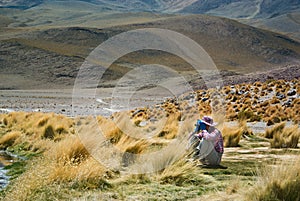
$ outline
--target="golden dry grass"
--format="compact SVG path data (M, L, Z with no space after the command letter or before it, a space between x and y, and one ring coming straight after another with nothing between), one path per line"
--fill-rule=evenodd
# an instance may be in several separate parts
M224 146L227 147L234 147L238 146L239 143L241 139L242 135L241 128L235 127L230 127L224 126L221 132L222 132L223 137L224 141Z
M72 129L73 125L73 121L69 118L66 117L62 115L58 115L53 113L35 113L17 112L13 112L7 115L6 115L4 119L5 119L7 127L12 129L14 130L18 130L27 135L31 136L35 138L41 138L45 133L45 128L49 126L51 126L53 130L54 131L58 131L58 133L62 133L62 129L67 130L71 133L74 133L74 130Z
M242 137L244 136L248 136L253 135L253 134L252 130L248 127L246 123L248 121L244 120L237 123L239 124L235 126L230 126L226 125L226 124L221 127L221 131L223 136L224 144L225 147L235 147L239 146L239 143Z
M120 151L121 164L119 168L110 170L92 156L90 150L95 150L100 143L93 139L85 141L82 137L88 138L95 135L94 130L88 128L83 132L84 136L76 136L74 126L87 126L90 121L89 116L81 121L68 118L61 115L37 113L18 112L0 116L2 124L0 143L3 148L19 145L24 142L28 143L31 150L39 150L44 152L37 158L30 160L25 172L11 182L10 186L5 195L5 200L46 200L49 192L53 198L58 199L60 188L67 192L66 197L70 199L73 195L68 195L71 190L81 195L87 193L102 192L106 188L112 188L111 191L120 190L119 185L132 185L141 190L155 184L163 185L178 186L185 188L197 185L202 189L204 184L213 185L213 188L223 191L220 195L224 196L224 200L247 200L240 185L250 186L244 182L246 176L253 180L256 175L248 175L239 170L248 160L243 161L235 167L230 168L224 172L220 170L204 171L196 167L194 163L187 162L186 157L189 153L185 153L186 143L185 138L194 128L194 124L199 116L212 115L215 121L220 123L220 129L224 138L225 147L238 147L233 149L246 149L252 146L239 147L239 143L243 138L242 145L248 140L259 140L254 137L243 139L245 135L249 136L253 134L245 123L256 115L262 116L267 111L265 119L279 115L280 121L286 114L291 119L296 119L298 112L294 109L299 107L299 100L294 100L291 107L271 106L270 101L259 103L254 107L248 106L250 98L239 100L240 97L235 94L236 102L228 104L227 117L233 114L232 119L240 119L238 126L226 126L224 115L208 113L212 110L209 102L201 102L193 108L186 103L179 104L165 104L162 110L154 112L146 110L135 116L130 117L130 112L115 114L111 118L97 117L97 123L107 140ZM297 126L287 127L281 122L265 132L264 137L269 138L272 147L280 148L297 147L299 140L299 130ZM291 177L287 176L288 178L281 181L267 181L257 184L261 188L251 191L258 195L271 195L277 189L292 192L295 187ZM143 161L140 157L152 151L161 150L167 148L163 155ZM150 138L139 139L134 137L147 134L153 126L162 126L160 132ZM121 175L120 170L125 171L141 168L136 172L155 172L155 174ZM155 117L160 120L165 119L164 124L158 125L149 123L150 117ZM242 175L240 179L236 182L225 180L230 176L238 176ZM179 106L191 112L182 117ZM148 121L148 124L144 127L139 126L135 121ZM177 137L183 142L171 144ZM260 173L258 179L260 180L267 175ZM123 193L118 199L127 198ZM165 190L171 194L179 190L171 191ZM149 186L134 186L141 184ZM260 185L269 186L268 189ZM256 200L263 200L262 196ZM237 88L247 87L242 85ZM230 152L229 157L234 157ZM228 94L229 88L225 88ZM106 155L111 153L100 153ZM198 113L193 112L199 109Z
M285 122L281 122L281 123L276 124L272 127L268 129L266 129L264 136L265 137L269 139L270 139L270 144L272 148L297 148L300 136L300 130L298 125L290 126L291 127L286 127L286 123Z
M241 128L238 126L226 126L225 124L221 130L223 136L224 142L224 146L227 147L234 147L238 146L242 136L242 128Z
M276 132L277 133L282 133L282 132L284 128L286 123L285 122L281 122L266 130L264 137L269 138L267 139L272 139Z
M292 161L285 161L278 165L268 166L258 171L258 177L259 175L258 181L251 190L246 192L245 201L255 201L278 200L286 200L293 201L300 200L300 162L299 158L295 159L292 159Z
M246 119L250 122L261 121L268 122L268 125L272 125L284 121L292 121L295 123L299 122L300 99L294 97L292 98L287 95L287 91L291 88L289 84L286 84L282 81L271 80L267 83L259 83L254 87L248 84L235 85L234 87L223 87L220 91L211 89L206 91L202 90L196 91L196 103L195 107L191 106L186 102L179 103L180 108L189 113L196 113L201 116L208 115L219 112L220 113L226 113L226 119L232 121L237 120L242 121ZM170 100L168 100L161 105L169 115L170 114L178 112L178 107ZM139 114L140 119L136 118L138 125L142 119L147 119L147 110L146 110ZM275 85L280 93L286 96L282 99L278 98L274 90L273 89ZM185 113L179 118L184 119L190 116ZM300 81L298 80L294 80L294 86ZM226 112L221 109L223 105L226 110ZM263 99L262 96L266 96Z
M105 180L113 175L100 163L92 157L90 155L78 137L73 135L68 135L65 139L59 142L51 142L51 146L48 146L49 149L45 151L42 156L32 161L28 166L26 172L21 175L15 180L14 180L6 193L5 200L27 200L29 197L34 196L38 189L44 188L48 185L55 183L59 185L66 183L71 186L80 188L89 189L101 188L105 185L109 185ZM45 141L46 144L51 141Z
M172 184L176 185L181 186L185 184L190 184L197 185L207 183L211 182L209 180L205 180L206 178L205 176L201 174L199 168L192 163L187 162L185 157L183 157L165 168L158 174L156 179L162 184Z
M177 137L178 133L179 125L179 121L178 121L181 115L180 112L175 112L177 113L173 113L168 116L164 127L160 134L159 133L159 137L162 137L166 139L173 139Z
M295 125L291 127L286 127L281 131L283 132L275 132L273 136L273 140L272 138L270 142L272 148L297 148L298 146L300 135L300 130L298 125Z
M13 145L17 139L21 136L21 132L19 131L12 131L5 134L5 135L0 138L0 149L6 149L8 147Z
M43 147L44 152L39 158L33 161L31 165L28 165L26 172L13 181L9 189L6 193L5 199L11 200L25 200L29 198L40 199L45 196L41 194L37 197L37 192L42 191L49 185L67 185L74 189L101 189L111 186L107 179L113 178L114 173L106 168L98 161L92 157L86 147L92 148L98 145L94 141L89 145L83 144L81 140L77 135L73 135L69 130L74 128L71 126L62 133L58 134L56 130L58 124L54 124L52 118L56 118L60 119L60 117L37 114L26 114L20 113L21 118L17 114L9 115L8 119L11 123L13 118L18 122L39 115L35 122L35 127L39 129L40 133L32 133L28 136L23 132L27 130L27 124L17 125L13 124L9 126L18 130L23 130L13 138L17 139L21 136L37 147ZM101 117L98 117L98 122L106 126L104 132L108 139L116 139L112 141L117 148L123 152L122 162L124 167L134 164L136 158L127 158L129 157L142 154L153 146L157 146L160 141L158 138L156 141L138 140L123 133L115 124L112 120ZM163 183L171 182L170 178L174 178L177 185L187 182L193 167L185 161L174 167L172 165L178 158L177 153L173 150L180 148L177 146L162 158L153 160L151 170L162 170L162 176L156 176L157 180ZM178 113L168 115L169 126L167 129L171 130L172 137L178 135ZM60 140L53 140L56 135L64 135ZM77 124L85 124L89 122L88 118L87 120ZM187 132L186 128L181 128L183 132ZM85 133L86 137L92 133ZM20 129L23 125L26 129ZM27 122L32 124L31 120ZM171 123L175 120L175 124Z

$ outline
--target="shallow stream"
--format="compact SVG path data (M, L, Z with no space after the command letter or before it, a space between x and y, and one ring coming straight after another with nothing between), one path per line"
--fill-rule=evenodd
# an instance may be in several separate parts
M9 152L2 150L0 150L0 190L4 188L8 185L9 181L9 176L7 174L8 170L5 169L5 167L12 164L17 160L17 156L14 155Z

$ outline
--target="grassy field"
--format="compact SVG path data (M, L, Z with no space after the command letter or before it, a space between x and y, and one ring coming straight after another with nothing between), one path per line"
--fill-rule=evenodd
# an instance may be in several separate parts
M273 122L273 126L265 127L262 132L253 132L252 128L246 125L250 121L258 121L253 116L261 116L258 120L267 123L269 116L264 117L262 113L238 113L234 119L231 112L219 126L223 134L226 147L222 163L227 169L210 169L200 168L198 162L189 160L190 152L185 149L188 135L193 129L195 121L201 115L210 114L211 109L200 103L197 109L190 108L188 115L183 116L178 108L188 105L184 102L178 105L169 99L155 111L145 109L138 112L134 110L115 114L110 118L99 117L95 118L89 117L72 118L52 113L36 113L16 112L0 115L0 148L21 157L13 163L5 167L11 179L9 185L1 191L1 200L200 200L204 199L215 200L299 200L300 175L299 160L300 150L298 149L300 133L298 115L284 118L284 111L278 122ZM162 150L169 146L168 153L147 162L144 168L148 168L148 173L130 174L130 169L139 163L139 156ZM103 151L99 149L101 141L95 141L96 131L100 127L106 141L118 148L121 152L111 153L109 149ZM120 158L120 164L112 168L105 166L94 153L99 154L103 157L110 157L113 153L116 158ZM275 90L281 80L267 83L257 83L260 87L267 86ZM162 124L149 122L145 127L141 127L141 122L149 120L152 116L157 118L157 122L166 122ZM141 135L146 136L150 133L154 133L151 137L136 138ZM177 139L181 139L181 143L170 146ZM292 106L295 110L299 105L297 101ZM275 101L265 108L276 106ZM287 122L294 122L294 126L288 126ZM228 121L238 122L234 125ZM243 86L237 85L237 89ZM222 91L226 92L226 86ZM297 86L295 81L293 86Z

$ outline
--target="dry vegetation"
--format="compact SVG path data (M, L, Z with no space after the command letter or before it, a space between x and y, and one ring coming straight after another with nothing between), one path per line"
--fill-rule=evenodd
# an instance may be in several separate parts
M255 133L247 126L247 122L259 119L268 122L270 116L279 115L281 120L288 120L298 123L297 109L299 105L299 98L294 98L289 106L281 106L278 101L268 102L244 93L238 94L239 90L260 92L265 88L265 94L271 86L285 94L287 90L279 87L278 82L283 84L283 80L267 83L256 83L252 86L248 85L239 85L232 87L224 87L222 90L230 102L213 104L227 104L226 119L222 119L221 115L213 114L215 119L220 122L219 127L223 134L226 148L222 163L230 168L226 170L216 169L201 169L194 163L186 159L189 154L185 149L187 136L193 130L195 121L199 117L198 110L203 115L214 111L208 103L212 90L205 94L207 100L203 102L202 91L197 92L198 104L191 106L185 102L179 103L173 100L168 100L163 103L152 108L140 108L126 112L116 113L109 118L97 117L96 121L108 142L120 150L121 163L117 168L109 169L93 156L90 150L97 150L99 143L92 139L84 142L85 138L91 138L95 135L94 130L88 128L91 117L74 119L54 114L17 112L0 115L0 146L2 150L6 150L26 158L19 167L15 165L7 167L12 176L9 186L0 193L3 200L140 200L184 200L210 197L211 200L299 200L299 152L298 148L300 133L299 125L287 126L285 122L276 124L269 128L263 133ZM162 150L177 139L183 140L181 144L175 144L164 154L154 160L149 160L146 167L142 166L139 168L147 168L149 173L144 173L132 175L128 174L127 169L135 166L140 161L140 155ZM294 81L290 88L299 90L299 82ZM225 123L231 120L238 120L238 124L232 125ZM187 115L181 111L191 111ZM100 152L103 156L109 153ZM259 112L259 108L263 108L263 112ZM245 189L251 189L249 194Z
M245 121L241 122L239 122L239 125L235 126L226 126L225 124L221 130L223 136L224 142L224 146L227 147L235 147L239 146L239 143L242 137L244 136L248 136L253 134L251 130L251 129L248 128Z
M273 164L273 168L271 165L266 166L260 170L258 172L259 179L258 179L257 183L246 195L247 200L251 201L274 200L300 200L300 193L299 189L300 183L300 169L299 162L300 162L299 158L294 160L280 163L281 164Z
M295 125L291 127L286 127L284 122L276 124L275 126L266 130L265 137L271 139L270 143L272 148L297 148L300 136L300 130L298 125Z

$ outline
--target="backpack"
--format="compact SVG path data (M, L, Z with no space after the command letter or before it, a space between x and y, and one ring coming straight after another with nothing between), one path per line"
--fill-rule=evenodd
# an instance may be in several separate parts
M200 140L199 138L195 136L195 134L200 132L200 131L205 129L205 125L202 121L198 119L195 125L195 127L194 131L190 133L188 140L189 142L187 147L188 149L192 147L194 149L199 145L197 144L201 141Z
M196 126L194 132L194 133L198 133L202 130L205 130L206 128L206 124L202 122L203 121L198 119L195 125Z

